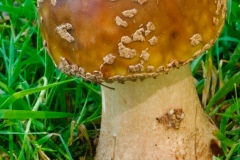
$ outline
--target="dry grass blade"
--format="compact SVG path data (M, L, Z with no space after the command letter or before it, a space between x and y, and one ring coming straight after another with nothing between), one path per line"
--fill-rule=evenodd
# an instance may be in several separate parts
M87 130L84 124L82 124L78 126L79 134L79 138L81 139L85 139L87 142L89 146L90 157L91 156L93 155L91 142L90 141Z

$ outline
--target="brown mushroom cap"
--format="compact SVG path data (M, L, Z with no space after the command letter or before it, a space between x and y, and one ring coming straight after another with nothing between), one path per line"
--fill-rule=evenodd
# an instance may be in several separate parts
M115 80L124 81L127 79L133 80L139 78L144 78L166 72L173 67L178 67L193 60L196 57L211 47L218 37L224 23L225 18L226 6L225 1L219 0L202 0L201 2L197 0L165 0L50 0L38 0L41 29L45 46L58 67L62 71L68 74L77 76L89 80L97 82L105 81L110 82Z

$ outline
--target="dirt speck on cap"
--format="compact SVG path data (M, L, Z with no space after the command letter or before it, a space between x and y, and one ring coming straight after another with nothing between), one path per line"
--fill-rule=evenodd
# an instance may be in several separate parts
M147 68L147 72L153 72L155 68L154 66L148 66Z
M57 4L57 0L51 0L51 4L54 6Z
M213 24L217 26L219 25L219 19L215 17L213 17Z
M141 28L139 29L132 35L133 39L133 41L145 41L145 39L143 35L144 31L144 30L145 29Z
M124 36L121 38L121 42L125 44L128 44L132 42L133 40L128 36Z
M66 23L62 24L60 26L56 27L56 30L57 32L61 37L62 38L68 41L69 42L73 42L74 40L74 39L70 34L69 32L68 34L68 30L72 29L72 25L69 23Z
M149 0L132 0L135 1L141 4L142 5L148 1Z
M152 38L148 40L151 46L156 45L158 41L158 38L155 36L152 37Z
M122 12L123 15L128 18L132 18L137 14L137 10L135 8L133 9L127 10Z
M115 60L116 56L114 56L114 55L110 53L111 54L106 55L103 59L104 63L102 65L101 63L100 69L102 69L102 67L106 64L113 64Z
M144 62L148 61L148 60L150 56L150 54L146 51L148 50L144 50L142 51L140 56L141 60L146 61Z
M116 16L115 21L118 26L127 27L128 26L127 22L123 20L118 16Z
M103 58L104 62L104 63L109 64L113 64L113 63L115 59L117 57L111 54L109 54Z
M126 58L129 59L134 58L136 55L136 50L135 49L131 49L124 46L122 42L121 41L118 45L119 53L120 57Z
M202 41L202 36L199 34L194 34L190 39L192 47L193 46L195 46L201 43Z
M144 66L143 65L139 63L139 64L134 65L130 65L128 68L128 72L133 73L137 72L141 72L144 71Z

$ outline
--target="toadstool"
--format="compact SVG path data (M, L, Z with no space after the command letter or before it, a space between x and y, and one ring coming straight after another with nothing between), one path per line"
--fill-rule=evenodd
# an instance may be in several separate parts
M38 0L38 7L42 34L44 41L44 45L58 68L63 72L69 75L80 77L86 80L105 84L113 89L102 86L102 119L99 143L95 159L99 160L122 159L130 160L135 159L209 159L219 153L220 147L218 140L214 137L213 133L217 128L206 115L201 107L196 91L189 64L194 59L213 45L219 35L224 24L226 12L226 0L180 0L155 0L45 0Z

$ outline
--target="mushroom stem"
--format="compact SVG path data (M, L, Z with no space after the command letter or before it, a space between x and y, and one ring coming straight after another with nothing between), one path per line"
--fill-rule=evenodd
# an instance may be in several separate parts
M102 86L102 122L99 143L97 149L96 160L124 160L149 159L154 160L165 159L163 160L184 159L190 160L197 159L210 160L213 155L219 154L221 150L219 142L213 134L217 128L204 112L199 101L189 64L178 69L174 69L166 75L159 76L155 79L146 79L142 81L139 80L135 82L128 81L123 84L117 83L108 84L106 85L115 89L113 90Z

